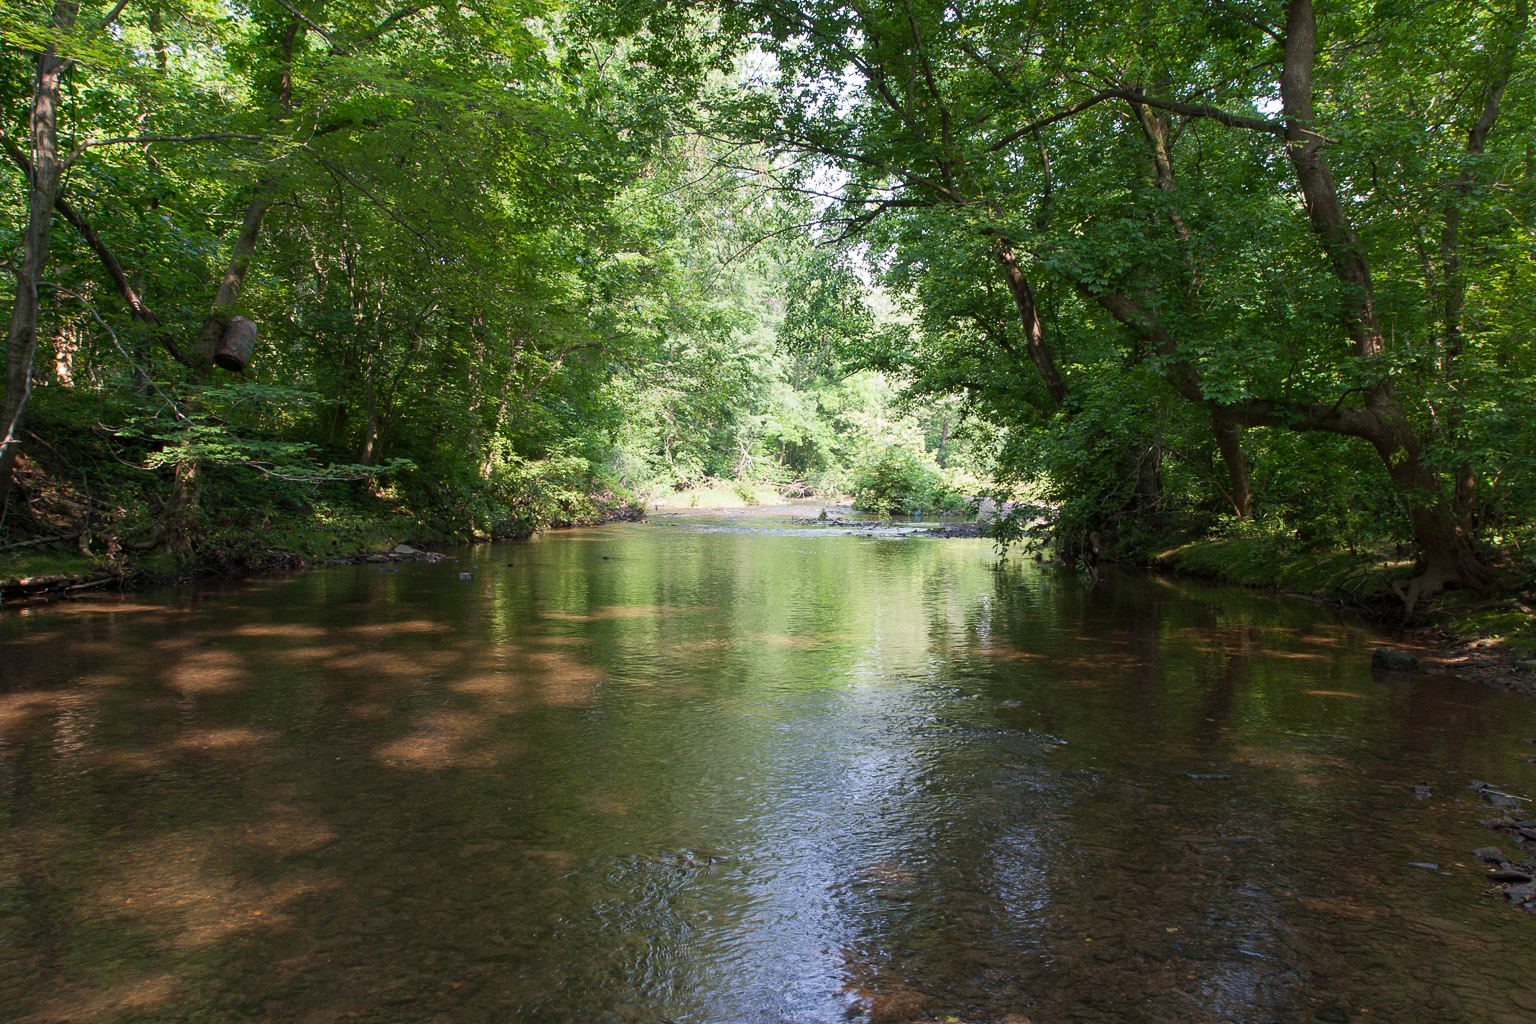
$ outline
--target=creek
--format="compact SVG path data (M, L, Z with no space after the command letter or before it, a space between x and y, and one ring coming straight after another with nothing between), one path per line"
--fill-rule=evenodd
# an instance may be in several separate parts
M864 533L763 517L690 514L450 551L455 561L350 566L26 608L0 615L0 1019L42 1022L703 1022L1112 1021L1525 1021L1536 1020L1535 919L1490 896L1472 849L1509 840L1481 827L1474 778L1526 795L1536 788L1536 705L1448 676L1373 677L1368 661L1382 634L1304 602L1125 572L1094 583L1031 562L998 564L991 542Z

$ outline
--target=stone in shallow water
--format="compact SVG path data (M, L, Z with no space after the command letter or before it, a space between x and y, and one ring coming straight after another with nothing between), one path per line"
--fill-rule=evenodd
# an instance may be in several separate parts
M1519 808L1521 800L1513 795L1490 789L1479 790L1481 797L1490 804L1497 807L1512 808Z
M1524 884L1508 886L1503 893L1512 903L1521 904L1536 900L1536 884Z
M1378 647L1372 654L1371 664L1373 669L1397 672L1413 672L1418 670L1419 662L1415 656L1402 651L1386 647Z

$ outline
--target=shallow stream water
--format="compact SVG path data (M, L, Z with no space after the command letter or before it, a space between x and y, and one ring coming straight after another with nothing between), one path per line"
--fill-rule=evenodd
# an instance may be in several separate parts
M1090 583L1031 563L998 565L990 542L862 535L771 520L689 515L454 551L459 561L356 566L31 608L0 615L0 1020L40 1022L805 1022L1380 1021L1525 1022L1536 1020L1536 918L1487 897L1473 848L1509 841L1480 827L1473 778L1526 794L1536 789L1536 704L1450 677L1372 677L1368 660L1381 635L1302 602L1132 574Z

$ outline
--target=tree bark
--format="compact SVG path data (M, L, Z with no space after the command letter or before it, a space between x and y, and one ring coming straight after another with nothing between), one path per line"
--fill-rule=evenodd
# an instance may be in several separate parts
M1459 388L1455 387L1459 360L1463 352L1466 282L1462 269L1460 239L1464 204L1475 183L1474 167L1465 164L1446 203L1441 238L1442 277L1444 282L1443 315L1442 375L1452 387L1452 396L1445 415L1446 425L1454 440L1466 415ZM1492 58L1482 110L1467 134L1466 153L1470 159L1483 154L1488 136L1497 120L1516 56L1528 29L1529 14L1527 0L1515 0L1511 13L1513 25L1508 39ZM1452 508L1457 527L1465 532L1471 532L1476 501L1476 475L1469 460L1462 459L1455 473Z
M37 58L30 122L32 165L28 193L28 222L23 235L23 258L16 276L16 291L7 339L7 371L4 401L0 408L0 497L8 493L20 445L21 425L31 386L31 375L37 344L39 303L38 288L50 253L52 216L62 171L57 139L57 115L62 78L71 62L61 57L51 41ZM74 26L78 6L71 0L58 0L53 11L53 26L65 33Z
M1323 139L1316 131L1311 81L1317 42L1316 20L1311 0L1287 0L1284 59L1280 82L1286 149L1303 194L1313 232L1319 238L1344 292L1340 312L1342 325L1359 359L1374 362L1386 349L1375 309L1371 273L1366 253L1349 222L1322 151ZM1410 426L1400 403L1393 397L1387 368L1383 367L1380 380L1366 389L1362 436L1369 440L1383 461L1407 514L1422 557L1420 573L1403 596L1407 608L1449 586L1484 587L1490 575L1472 550L1471 537L1459 527L1436 474L1422 462L1424 445Z
M1230 486L1228 497L1237 516L1241 519L1251 518L1251 483L1248 469L1241 445L1241 427L1214 408L1211 419L1212 431L1229 476Z
M214 355L225 328L235 312L240 292L256 246L263 219L272 202L272 184L268 180L258 183L256 196L248 206L228 264L213 302L212 307L200 330L192 358L194 379L203 382L212 374Z
M1004 240L998 240L995 255L1004 272L1010 292L1014 298L1024 332L1027 352L1042 378L1056 408L1060 410L1067 393L1066 386L1057 369L1052 351L1046 342L1031 288L1020 267L1014 249Z

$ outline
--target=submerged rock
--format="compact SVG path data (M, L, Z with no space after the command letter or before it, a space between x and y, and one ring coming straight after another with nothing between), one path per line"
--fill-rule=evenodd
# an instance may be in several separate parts
M1398 672L1413 672L1418 670L1419 662L1416 657L1406 652L1386 647L1379 647L1373 652L1371 662L1372 668L1376 670Z
M1483 788L1478 790L1480 797L1492 806L1511 809L1518 809L1523 801L1522 798L1490 788Z

